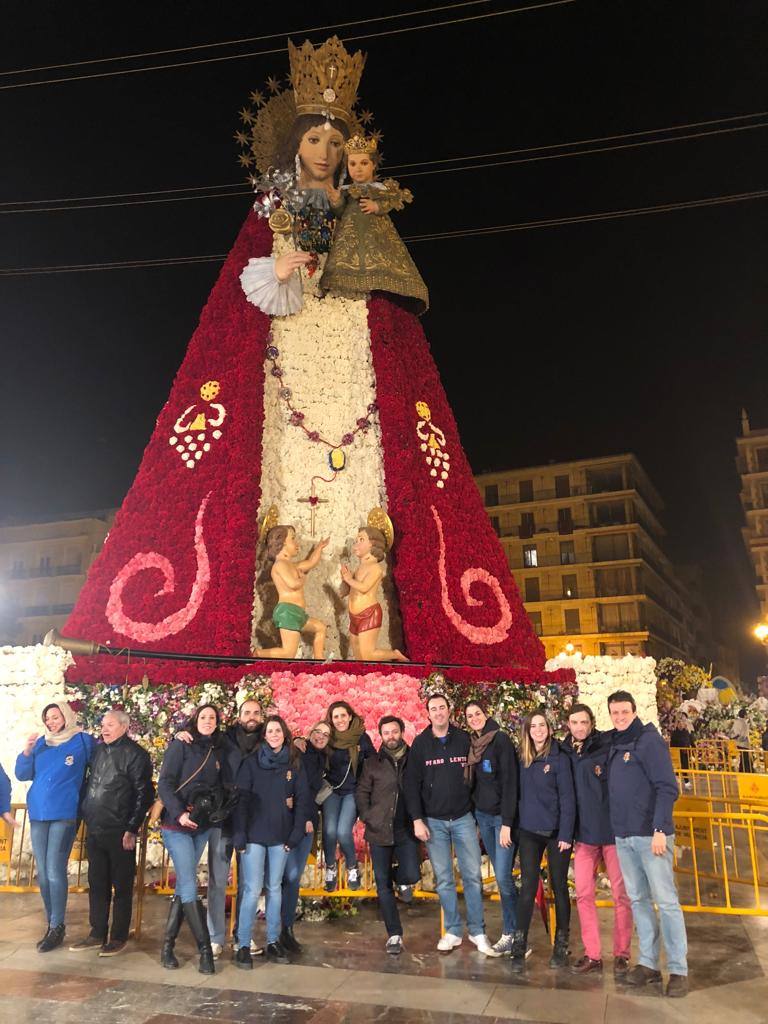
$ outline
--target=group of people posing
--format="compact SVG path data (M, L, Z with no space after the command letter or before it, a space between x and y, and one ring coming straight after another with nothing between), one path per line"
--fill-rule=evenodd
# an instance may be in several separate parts
M256 953L283 964L303 949L294 934L300 882L317 833L321 833L326 891L338 889L340 847L349 889L359 889L362 877L352 830L358 818L364 825L390 955L402 953L404 933L396 899L411 901L413 886L421 880L422 843L432 866L446 930L436 945L444 953L463 944L454 865L455 857L463 886L469 941L486 957L508 956L512 972L523 973L544 855L555 906L556 928L549 966L586 974L604 969L594 887L600 863L606 866L614 904L613 961L615 975L630 986L659 982L660 936L664 939L669 977L666 994L678 997L687 993L687 936L673 878L673 806L679 792L667 746L654 726L640 722L632 694L617 690L607 701L614 730L599 733L590 707L576 703L569 709L567 739L558 742L544 708L524 718L517 746L477 700L463 707L467 730L451 722L452 708L445 694L432 694L426 706L430 725L408 747L403 720L388 714L377 723L381 742L377 752L360 718L346 701L335 701L305 739L292 736L283 718L249 699L239 707L236 723L224 728L218 707L201 705L166 749L150 818L158 819L176 877L161 952L163 967L177 969L175 942L185 920L198 946L200 972L210 974L225 945L225 893L234 854L239 868L234 964L252 970ZM33 782L27 798L32 840L48 927L37 948L43 953L62 945L67 894L67 861L80 816L86 821L91 932L68 948L111 956L124 949L130 924L136 838L154 797L149 755L128 736L129 717L117 708L104 715L99 743L80 730L68 703L60 701L43 709L44 736L31 735L15 766L17 779ZM482 846L491 860L501 901L502 935L491 945L485 929L481 871ZM568 871L572 851L583 954L573 965L569 958L570 907ZM266 949L256 947L254 927L261 891L265 891ZM208 847L208 906L198 898L197 868ZM0 772L0 813L10 818L8 777ZM633 918L640 946L637 965L629 967ZM512 874L519 855L520 894Z

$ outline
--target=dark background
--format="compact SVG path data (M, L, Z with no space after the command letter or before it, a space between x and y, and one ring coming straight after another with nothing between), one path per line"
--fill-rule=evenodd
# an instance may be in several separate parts
M761 655L747 635L757 611L749 563L743 548L734 441L743 405L757 426L768 426L766 319L766 200L607 222L413 244L412 252L431 290L432 308L424 322L475 471L633 451L666 499L670 555L706 567L718 629L743 647L745 673L753 675ZM711 0L579 3L359 41L369 56L361 88L362 105L373 109L389 166L658 128L768 109L768 10L764 2ZM0 517L33 517L119 504L130 483L219 266L211 264L0 279L4 383ZM242 179L233 134L249 91L288 71L287 53L182 68L0 91L1 203L232 183ZM513 166L405 178L417 201L396 219L402 235L583 214L755 190L768 185L768 128L687 141ZM274 40L126 62L0 78L2 84L281 47L314 26L417 9L427 3L283 4L176 2L125 5L48 1L4 4L3 70L279 33ZM249 207L248 196L164 204L0 216L0 268L227 253ZM337 30L341 37L524 6L511 0Z

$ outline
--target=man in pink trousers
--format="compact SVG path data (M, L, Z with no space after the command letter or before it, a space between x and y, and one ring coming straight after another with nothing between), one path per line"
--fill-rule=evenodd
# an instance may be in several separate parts
M584 954L571 968L572 972L582 974L602 970L603 965L598 915L595 900L595 880L600 861L604 863L610 881L614 906L613 954L615 975L627 973L633 924L631 904L626 892L616 850L609 814L606 764L611 745L611 733L601 733L595 729L594 715L586 704L574 704L570 710L568 720L569 735L561 747L571 755L577 804L577 821L574 854L576 896Z

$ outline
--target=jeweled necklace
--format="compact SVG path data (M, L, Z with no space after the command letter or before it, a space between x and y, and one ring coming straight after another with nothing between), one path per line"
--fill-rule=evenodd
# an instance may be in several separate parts
M336 474L345 468L346 456L342 448L352 445L357 435L368 431L372 427L371 417L377 412L378 407L375 401L368 405L366 415L357 418L355 428L343 434L339 442L335 443L321 435L319 431L310 429L307 425L305 413L294 405L291 390L284 382L284 372L278 361L280 353L277 347L272 344L267 347L265 354L271 365L271 375L280 381L278 396L289 411L288 422L302 430L309 441L325 445L329 450L328 460L331 470Z

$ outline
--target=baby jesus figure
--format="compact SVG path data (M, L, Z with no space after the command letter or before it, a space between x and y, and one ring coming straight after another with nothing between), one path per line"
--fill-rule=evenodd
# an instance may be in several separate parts
M272 620L279 631L281 642L279 647L256 650L256 656L260 658L294 658L298 650L301 633L306 632L313 636L313 658L322 660L327 627L323 622L309 616L305 609L304 588L306 574L316 567L329 540L325 539L318 543L307 558L298 562L292 561L299 552L294 527L277 525L267 533L260 575L270 568L270 577L277 591L278 602L273 611Z
M378 290L401 296L412 311L420 315L428 308L429 301L427 288L389 216L391 210L402 210L405 204L412 202L412 194L392 179L378 181L376 175L379 158L376 140L355 135L345 144L347 171L352 183L341 187L343 211L337 221L330 250L320 282L321 291L357 299L366 298L372 292Z
M360 529L351 551L360 560L354 575L346 564L341 566L342 586L342 596L349 596L350 638L354 660L369 661L408 661L401 651L377 647L379 631L382 624L382 609L378 599L378 591L384 575L384 562L386 555L386 541L383 533L375 527L365 526Z

